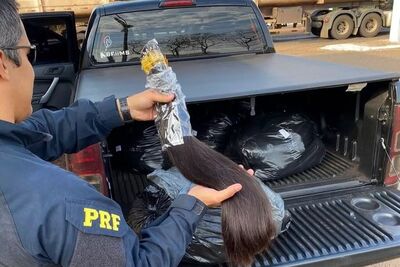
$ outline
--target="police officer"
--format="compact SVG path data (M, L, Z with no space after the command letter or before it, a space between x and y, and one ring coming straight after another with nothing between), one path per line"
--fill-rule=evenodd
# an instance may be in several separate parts
M141 233L140 240L128 226L123 217L120 206L112 200L100 194L91 186L73 174L47 162L58 157L64 153L72 153L105 139L112 129L123 124L120 104L113 96L97 103L84 100L78 101L68 108L54 112L42 110L33 114L31 104L33 90L34 74L30 61L33 51L18 14L16 0L0 0L0 266L52 266L56 265L69 266L177 266L184 254L197 224L206 210L206 206L217 205L233 195L241 189L241 185L237 184L220 191L198 186L193 187L187 194L181 195L174 201L167 212ZM167 103L173 100L174 95L163 95L154 90L148 90L127 99L129 114L136 120L150 120L154 118L153 107L156 102Z

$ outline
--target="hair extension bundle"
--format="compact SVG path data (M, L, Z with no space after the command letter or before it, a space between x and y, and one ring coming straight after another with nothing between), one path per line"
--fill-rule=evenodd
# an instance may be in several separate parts
M222 231L227 257L232 265L247 266L251 264L255 255L266 249L275 235L275 228L272 216L272 206L257 181L235 163L198 140L193 136L190 121L190 117L186 109L185 98L176 79L176 75L167 64L155 40L151 40L144 48L142 54L142 69L148 74L146 87L159 89L164 92L173 92L177 96L171 104L156 105L157 116L156 123L163 148L168 154L172 162L186 178L197 184L216 189L221 190L235 183L240 183L243 189L230 199L222 203Z
M256 180L248 174L235 163L221 154L211 149L206 145L194 137L184 137L184 145L175 146L167 148L167 152L172 162L186 178L197 184L216 189L221 190L235 183L240 183L244 187L234 197L222 203L222 233L226 250L226 254L230 262L243 266L247 266L251 264L254 256L267 248L271 240L275 235L275 229L272 217L271 206L265 194Z

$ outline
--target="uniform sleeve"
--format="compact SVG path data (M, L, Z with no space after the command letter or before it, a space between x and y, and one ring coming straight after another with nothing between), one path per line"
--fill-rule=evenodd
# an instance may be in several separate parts
M184 255L187 247L191 241L195 228L207 209L203 203L195 198L188 195L180 195L172 204L167 212L141 233L140 238L130 229L123 217L117 204L106 205L98 201L75 200L66 200L66 210L65 229L60 229L58 224L58 233L52 237L59 236L59 241L48 242L48 238L42 242L46 248L46 252L52 261L63 266L135 266L140 267L163 266L178 266Z
M127 266L178 266L184 255L187 247L191 243L193 234L198 223L203 216L207 208L203 203L188 195L180 195L172 204L170 210L146 229L142 231L140 241L133 235L126 236L124 240L124 245L129 254L127 254Z
M101 102L93 103L87 100L79 100L69 107L56 111L52 111L43 109L33 113L31 117L21 124L25 127L52 135L53 139L47 142L42 142L31 145L28 149L40 157L45 160L53 160L65 153L74 153L88 146L104 140L113 128L123 125L123 123L118 112L116 102L114 97L110 97Z

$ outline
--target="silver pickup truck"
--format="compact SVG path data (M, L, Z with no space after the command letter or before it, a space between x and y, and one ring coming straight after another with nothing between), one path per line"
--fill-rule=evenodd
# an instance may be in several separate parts
M23 19L29 38L38 48L38 63L35 67L36 77L33 104L35 109L43 108L58 109L68 105L76 99L85 98L96 101L111 95L120 97L143 91L145 84L145 77L139 63L141 49L148 40L156 38L176 73L184 91L193 119L198 114L206 115L229 109L237 103L248 102L253 113L268 112L299 112L313 119L324 134L323 142L328 150L321 163L303 172L267 183L273 190L281 194L293 218L290 229L278 237L271 248L257 257L253 266L359 266L397 257L400 253L400 193L397 189L400 166L400 75L309 60L276 54L270 34L256 5L251 0L147 0L107 4L97 8L91 16L86 37L80 52L77 45L73 13L59 13L25 14ZM127 167L132 159L117 155L121 146L131 138L131 128L141 128L141 122L135 122L115 130L105 142L88 148L77 154L68 156L68 167L118 202L126 212L147 184L145 173L135 172ZM181 263L190 266L195 264Z

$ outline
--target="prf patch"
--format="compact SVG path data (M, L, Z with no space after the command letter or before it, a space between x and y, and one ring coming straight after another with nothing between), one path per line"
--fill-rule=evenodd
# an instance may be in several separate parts
M83 226L86 227L93 227L93 223L99 223L99 227L103 229L113 230L114 231L118 231L119 229L121 217L119 215L102 210L98 210L90 208L83 208L84 216Z
M81 231L85 233L105 235L121 237L125 234L127 227L125 223L120 221L124 219L120 210L111 205L107 206L102 203L98 203L94 201L67 200L67 210L66 219L77 228Z

